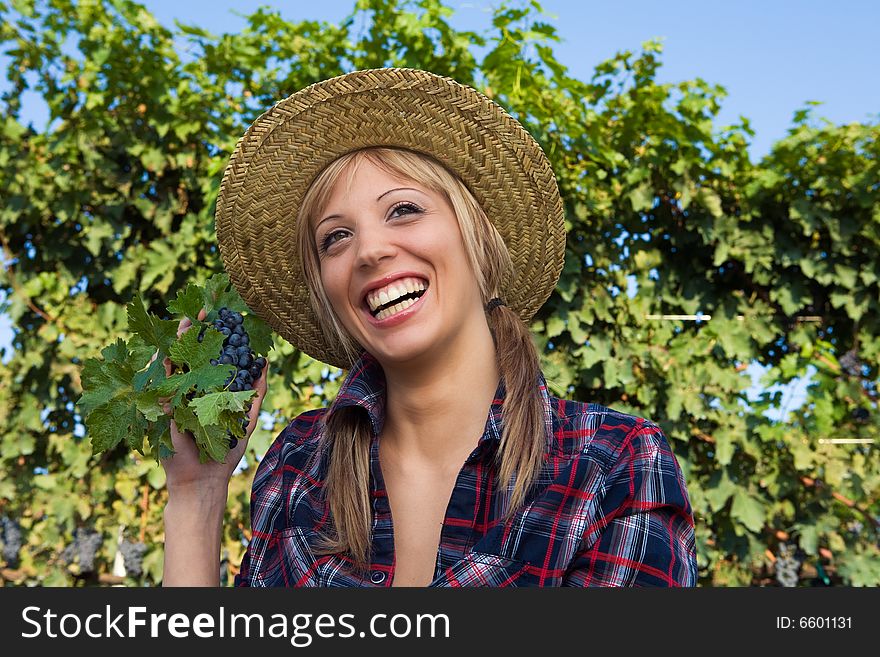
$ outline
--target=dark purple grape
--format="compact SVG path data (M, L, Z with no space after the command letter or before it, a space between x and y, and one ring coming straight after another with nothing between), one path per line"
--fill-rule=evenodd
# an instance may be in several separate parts
M147 549L145 544L138 542L137 543L126 540L122 542L119 546L120 553L122 554L126 575L133 577L139 577L143 574L142 563L143 557Z
M255 364L258 365L261 370L265 366L267 361L264 357L260 356L255 359Z
M228 430L227 432L229 435L228 441L230 450L235 448L237 446L238 442L238 441L237 437L233 436Z
M3 545L2 556L8 567L13 568L17 568L19 563L19 554L23 545L23 540L21 528L16 520L3 516L1 525L2 529Z
M228 390L231 392L237 392L241 390L241 387L238 381L239 380L234 380L229 386Z
M233 364L233 359L228 354L224 354L220 359L220 364L228 365Z
M261 369L255 364L257 363L253 363L249 366L248 371L254 381L259 378L261 373Z
M232 330L229 328L225 326L224 326L218 330L223 334L223 335L228 337L232 334Z
M212 366L214 366L218 365L219 361L217 359L213 359L213 358L209 361Z
M249 336L246 334L244 334L240 336L241 345L249 346Z
M229 335L228 344L235 347L238 347L242 345L242 336L236 333Z
M79 559L80 572L86 574L94 572L95 568L95 558L103 542L103 538L101 534L93 530L87 530L83 528L77 528L74 539L77 555Z
M245 334L245 331L242 324L237 324L232 332L236 333L241 336Z

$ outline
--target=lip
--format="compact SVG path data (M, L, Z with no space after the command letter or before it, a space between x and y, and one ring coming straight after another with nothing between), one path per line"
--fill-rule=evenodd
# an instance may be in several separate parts
M411 277L417 278L429 281L428 277L419 272L409 271L392 273L365 286L362 291L360 297L362 303L366 305L366 297L372 291L383 287L394 281L404 278Z
M368 307L365 302L361 308L369 324L375 327L384 329L396 326L406 321L420 309L423 304L425 297L427 297L431 290L430 284L424 294L416 300L416 302L404 310L396 314L382 320L376 319L369 311Z

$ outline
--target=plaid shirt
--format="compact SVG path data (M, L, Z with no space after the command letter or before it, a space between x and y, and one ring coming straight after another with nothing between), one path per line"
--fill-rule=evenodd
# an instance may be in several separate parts
M683 474L660 428L651 422L597 405L555 398L548 393L545 378L539 374L538 385L545 404L545 418L552 431L540 478L527 501L506 524L501 521L501 495L510 495L512 484L504 491L497 491L493 458L502 433L501 412L505 393L502 380L493 400L482 437L462 467L454 487L443 524L431 587L494 586L695 586L697 575L693 516ZM366 352L345 377L333 407L356 405L366 410L373 428L370 481L373 505L371 570L362 577L349 571L343 555L314 556L308 545L328 518L327 505L319 499L325 467L313 457L323 430L326 408L303 412L281 432L256 470L251 501L252 537L235 580L235 586L390 587L394 574L394 554L391 512L379 465L378 437L384 419L385 379L378 362Z

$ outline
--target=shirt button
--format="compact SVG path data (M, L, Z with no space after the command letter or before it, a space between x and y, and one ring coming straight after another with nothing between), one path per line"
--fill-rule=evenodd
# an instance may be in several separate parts
M371 575L371 581L375 584L380 584L385 581L386 575L384 572L378 571L373 571Z

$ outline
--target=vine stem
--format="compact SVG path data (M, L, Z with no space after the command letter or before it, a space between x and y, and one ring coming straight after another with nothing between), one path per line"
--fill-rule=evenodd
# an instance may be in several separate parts
M141 501L141 513L140 524L139 541L144 544L145 541L149 495L149 484L144 482Z
M833 498L863 515L875 528L880 529L880 520L873 517L869 511L858 506L855 501L848 498L840 493L835 491L830 491ZM810 477L804 476L800 478L805 485L818 488L821 484L821 482Z

